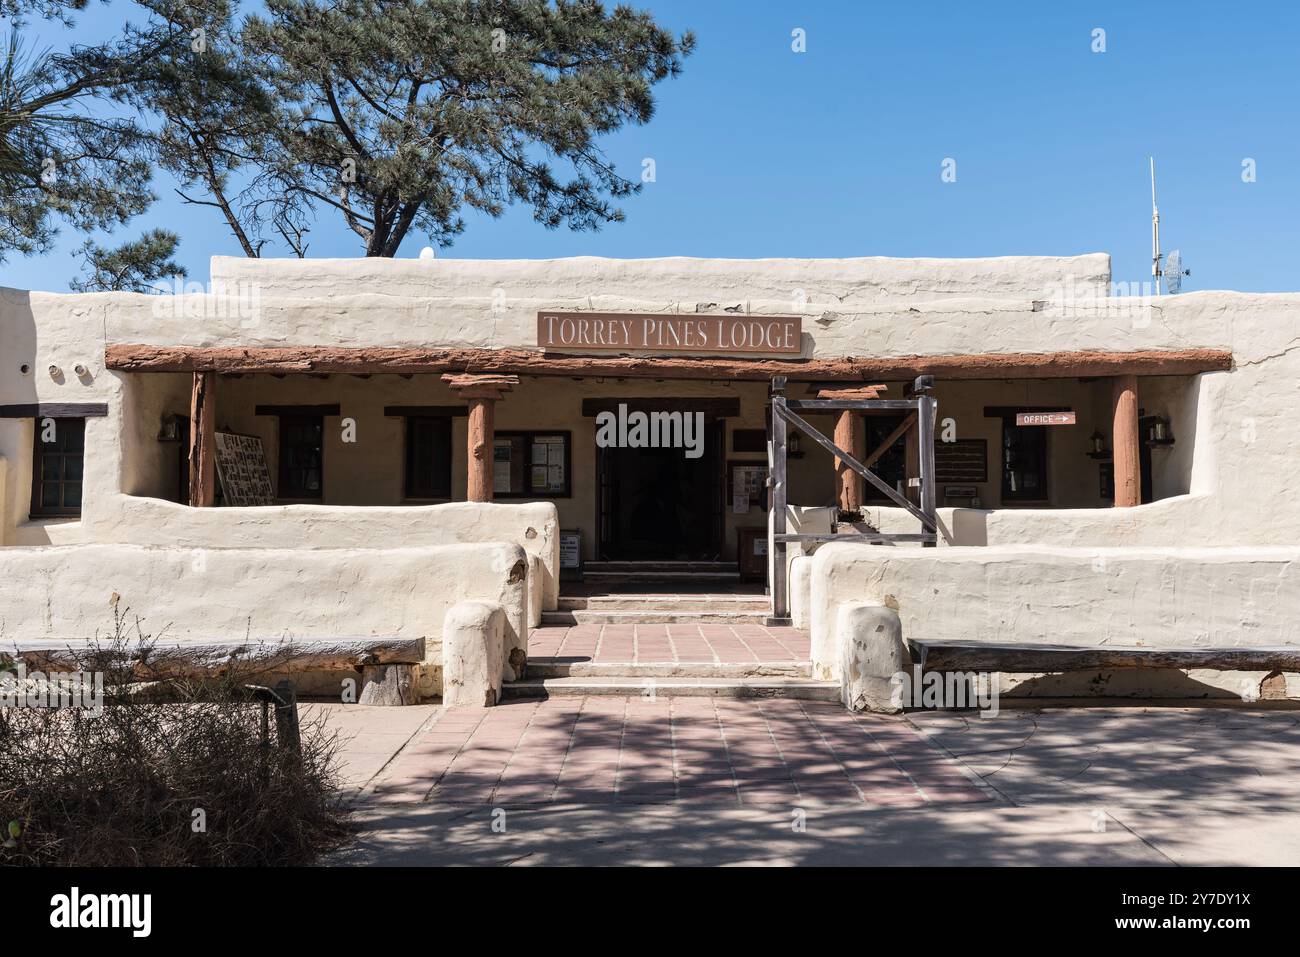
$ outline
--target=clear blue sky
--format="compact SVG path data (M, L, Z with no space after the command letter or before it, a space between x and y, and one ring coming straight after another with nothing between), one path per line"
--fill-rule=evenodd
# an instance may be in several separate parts
M520 208L495 221L476 216L444 258L494 258L571 256L840 257L867 255L948 257L1111 252L1115 281L1149 280L1150 208L1147 156L1157 157L1164 249L1180 248L1192 271L1188 289L1300 290L1296 265L1300 242L1299 3L1263 0L1244 5L1204 0L1150 0L885 3L851 0L816 2L640 0L667 28L695 30L698 44L681 77L658 86L657 117L605 141L625 175L638 176L643 157L655 159L658 179L625 205L628 221L593 234L545 230ZM181 206L159 179L160 204L120 233L122 239L161 223L183 235L180 257L195 279L206 282L208 256L240 252L212 210ZM63 291L79 267L71 252L82 240L66 230L57 252L0 265L0 285ZM324 212L313 234L310 256L357 256L358 240ZM81 38L120 20L124 3L83 16ZM951 156L957 163L956 183L940 182L941 162ZM806 30L807 53L791 52L791 30ZM1106 30L1106 53L1091 52L1093 28ZM1257 163L1257 182L1242 182L1242 160ZM400 254L416 256L425 238L413 235ZM63 42L45 27L47 46Z

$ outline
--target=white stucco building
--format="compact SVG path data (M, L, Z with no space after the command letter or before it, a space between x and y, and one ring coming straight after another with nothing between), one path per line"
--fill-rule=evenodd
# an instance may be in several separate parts
M917 375L934 376L936 486L939 547L834 543L792 549L790 600L795 623L812 631L813 674L839 679L840 606L867 600L896 611L905 638L1217 647L1293 644L1299 604L1300 508L1292 500L1292 416L1300 410L1300 296L1205 292L1145 299L1111 298L1108 256L971 260L271 260L214 259L209 291L175 296L0 291L0 641L83 638L106 628L113 594L175 638L423 636L434 691L446 613L463 601L497 609L506 662L561 592L561 539L586 562L721 563L760 574L769 517L752 478L766 466L772 377L786 376L789 397L880 383L883 398L904 398ZM790 449L787 494L794 529L911 530L914 519L871 485L838 480L831 454L810 440ZM704 447L693 459L676 449L598 448L596 416L619 407L702 414ZM871 464L887 486L916 497L915 442L906 435ZM865 455L900 426L901 415L857 415L852 447ZM261 505L231 505L262 477L235 473L260 456L272 489ZM223 436L256 437L242 461ZM1203 676L1207 687L1237 687L1233 676ZM814 420L831 436L834 418Z

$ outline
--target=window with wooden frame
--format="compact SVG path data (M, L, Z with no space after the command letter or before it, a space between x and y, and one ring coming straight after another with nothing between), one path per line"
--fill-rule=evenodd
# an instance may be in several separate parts
M323 416L318 414L299 414L281 413L279 417L279 463L277 496L282 499L321 499L323 495Z
M79 517L81 513L84 466L84 444L85 418L46 418L35 419L32 490L30 517Z
M567 431L496 431L494 437L494 498L571 498L571 433Z
M452 418L448 416L407 416L406 422L404 485L403 494L405 499L447 499L451 497L452 447Z

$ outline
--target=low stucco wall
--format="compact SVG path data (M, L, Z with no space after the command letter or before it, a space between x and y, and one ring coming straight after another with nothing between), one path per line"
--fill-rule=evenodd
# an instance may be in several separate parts
M193 508L162 500L119 495L116 499L116 514L97 525L96 539L142 545L185 548L286 549L352 549L388 553L395 548L498 542L518 546L530 557L535 557L542 571L542 609L556 609L559 589L559 521L553 503L451 503L425 506L369 507L298 505L234 508Z
M839 641L835 626L838 607L846 601L872 601L897 610L907 640L951 639L1082 644L1114 644L1158 646L1277 646L1300 642L1300 547L1256 548L1061 548L1030 546L934 549L890 548L838 543L822 547L811 559L811 634L815 677L838 679Z
M526 560L520 547L502 544L464 545L384 549L182 549L113 544L95 544L66 547L0 549L0 647L17 640L47 638L75 641L113 634L115 596L154 638L207 640L382 636L428 639L426 661L440 662L441 631L447 610L461 600L478 600L505 608L510 630L525 635L525 583L519 566Z

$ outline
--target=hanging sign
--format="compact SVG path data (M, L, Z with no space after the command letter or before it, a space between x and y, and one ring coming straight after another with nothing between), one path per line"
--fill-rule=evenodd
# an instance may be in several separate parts
M1061 411L1059 412L1024 412L1016 413L1016 426L1049 426L1076 425L1076 413L1072 411Z
M622 351L797 355L802 352L801 318L788 316L698 315L574 312L538 312L537 342L541 348L570 351L613 350Z

